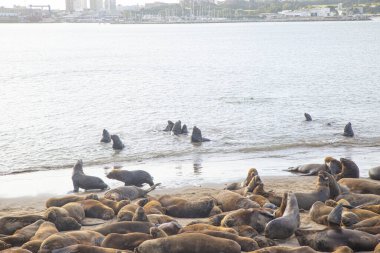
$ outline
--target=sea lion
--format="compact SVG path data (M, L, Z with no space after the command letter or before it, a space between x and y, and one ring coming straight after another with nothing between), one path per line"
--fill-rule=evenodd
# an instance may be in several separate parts
M91 200L86 200L79 202L83 205L82 206L84 209L86 217L92 218L96 218L105 220L109 220L113 218L115 215L113 209L103 204L99 201L89 199Z
M171 205L166 207L166 213L170 216L181 218L199 218L208 217L211 211L214 206L214 201L211 199L203 199L205 200L193 201L183 201L176 203L178 204Z
M133 250L137 247L143 242L147 240L151 240L154 238L149 234L137 232L133 232L133 233L124 234L120 234L112 233L106 236L104 240L101 245L101 247L125 250Z
M338 180L338 181L343 178L359 178L359 169L357 165L351 160L343 158L340 158L340 161L342 165L342 172L336 175L336 180Z
M215 196L215 200L217 201L217 205L225 212L236 210L242 208L257 208L261 206L257 203L249 199L244 197L237 193L231 191L225 190L224 190L220 192Z
M145 222L149 222L149 221L143 208L142 207L138 207L135 212L133 218L132 216L132 221L138 221Z
M250 252L251 253L319 253L308 246L293 247L285 246L270 246L272 247L268 247L260 249Z
M105 198L117 201L125 200L129 199L130 200L134 200L143 197L145 197L149 192L153 191L156 187L160 185L160 183L156 184L155 184L148 189L146 190L139 188L135 186L123 186L115 188L106 192L104 195Z
M7 216L0 218L0 234L6 235L10 235L14 234L15 231L33 223L44 218L40 215L23 215L21 216Z
M132 251L126 250L121 250L109 248L105 248L96 246L92 246L81 244L76 244L78 245L73 245L69 246L59 249L54 250L53 253L133 253Z
M354 132L352 128L352 124L350 122L344 127L344 131L343 136L348 137L354 137Z
M0 240L0 251L7 249L12 247L12 245L6 243Z
M118 213L122 207L126 206L126 205L130 204L130 200L113 201L113 200L108 199L104 198L100 198L99 201L103 204L109 207L113 210L115 214L119 214Z
M221 222L221 226L226 227L234 227L244 225L248 225L254 228L258 233L262 233L266 227L267 223L274 219L274 216L270 213L262 209L258 208L252 208L248 209L240 209L232 212L225 215Z
M152 227L151 229L150 227L150 234L154 239L159 238L168 237L168 234L164 231L161 229L156 227Z
M264 197L270 201L270 203L272 203L277 206L280 206L282 201L282 196L280 196L276 195L273 191L268 191L270 192L265 191L263 182L262 182L260 177L258 175L254 177L254 180L256 180L256 186L253 191L252 193L255 195L259 195Z
M327 156L329 157L325 157L324 161L326 166L329 168L326 171L334 175L341 173L342 167L342 166L339 160L336 159L332 157Z
M74 165L73 170L72 179L74 188L74 192L78 192L80 187L81 188L85 190L105 190L109 188L107 184L105 184L103 180L97 177L85 175L83 169L83 164L82 160L78 160L76 164Z
M25 249L19 248L11 248L7 249L1 252L4 253L33 253L30 251Z
M158 226L159 229L163 230L166 234L170 236L170 235L174 235L178 234L183 227L176 221L169 221L171 222L164 223Z
M305 165L300 165L295 167L291 167L286 170L286 171L294 173L299 173L304 175L307 176L317 175L320 171L325 171L329 170L327 165L325 164L303 164Z
M380 166L372 168L369 171L369 177L372 179L376 180L380 180Z
M185 123L182 127L181 132L181 134L185 135L189 134L188 133L187 125Z
M106 129L103 129L102 137L103 138L99 141L105 143L110 143L111 141L111 137L109 133Z
M129 204L120 209L120 210L117 216L117 220L120 221L132 221L132 219L136 211L139 207L138 205L134 204Z
M115 150L121 150L125 148L125 146L118 135L111 135L111 139L113 143L112 148Z
M173 221L175 220L171 217L166 215L154 214L149 214L147 215L149 222L150 222L157 225L157 224L161 224Z
M56 249L60 249L69 246L79 244L83 244L91 246L100 246L105 237L101 234L97 232L93 231L85 230L87 231L73 231L55 234L52 235L45 239L41 245L40 249L38 253L52 253Z
M44 215L44 219L51 222L55 224L57 229L60 231L79 230L81 227L81 225L76 219L72 218L67 210L61 207L50 207L45 211Z
M306 119L306 121L312 121L312 118L310 114L306 113L304 113L304 115Z
M352 225L350 228L366 232L371 234L375 234L375 235L380 233L380 216L375 216L361 221L357 223Z
M3 237L1 239L4 243L12 245L12 247L20 246L30 240L34 235L38 229L41 224L44 223L44 220L39 220L35 222L22 228L17 230L14 234L9 236Z
M30 241L22 245L22 248L30 251L34 253L37 253L43 241L49 237L50 235L55 234L59 232L53 222L50 222L46 221L41 224L36 232L32 238L30 238Z
M212 231L218 231L225 232L233 234L238 235L238 232L235 230L231 228L216 226L211 225L207 224L203 224L199 223L201 224L195 224L186 226L182 228L179 232L179 233L194 232L199 232L207 230Z
M268 222L265 228L265 236L274 239L285 239L293 235L295 231L299 228L300 224L300 217L297 199L293 193L285 193L283 199L286 198L286 207L284 212L282 216Z
M233 229L237 231L239 236L251 238L258 236L258 232L252 227L248 225L239 225L241 226L236 226L232 227Z
M258 174L257 170L254 168L250 168L244 181L240 183L233 183L228 185L225 189L226 190L237 190L242 188L246 186L251 182L255 175L256 177Z
M207 142L211 140L203 137L202 138L202 134L200 129L195 126L194 125L192 132L191 138L191 142L196 143Z
M178 121L176 121L171 131L172 134L175 135L180 135L182 133L182 129L181 122L179 119Z
M366 194L348 193L344 193L346 194L342 194L337 197L336 198L337 201L345 200L349 202L352 206L356 207L364 205L376 205L380 204L380 197L379 195L371 194Z
M107 235L111 233L126 234L126 233L139 232L148 234L150 229L150 228L154 226L153 224L148 222L132 221L122 221L124 222L119 222L106 225L103 226L94 230L95 231L100 233L106 236Z
M317 185L315 191L314 191L310 193L294 193L297 199L299 209L309 210L313 204L317 201L321 201L323 202L329 199L330 195L329 180L325 173L320 172L319 174L318 172L318 178Z
M159 201L155 200L152 200L143 206L145 213L148 214L165 214L166 212L166 208L163 207Z
M172 121L168 120L168 123L166 127L163 131L169 132L172 131L174 124Z
M141 187L146 183L152 186L154 185L152 176L147 172L143 170L130 170L132 171L118 169L114 169L105 176L110 179L114 179L119 181L124 182L125 186L129 186L132 185L136 186Z
M83 204L81 204L77 202L70 202L72 203L68 203L65 205L61 207L67 211L69 216L73 218L79 223L81 223L86 216L85 211L82 205Z
M98 196L95 194L91 194L82 196L74 195L67 195L62 197L58 197L50 198L46 201L46 206L47 208L52 207L61 207L68 203L72 202L76 202L88 199L92 199L99 200Z
M347 187L350 191L354 193L365 194L375 194L380 195L380 182L375 181L370 179L354 178L343 178L338 181L339 185L343 185Z
M190 253L218 253L222 252L235 253L240 253L241 249L240 245L234 241L228 239L220 238L198 233L186 233L182 234L150 240L143 242L140 246L135 249L135 253L169 253L181 253L185 252Z

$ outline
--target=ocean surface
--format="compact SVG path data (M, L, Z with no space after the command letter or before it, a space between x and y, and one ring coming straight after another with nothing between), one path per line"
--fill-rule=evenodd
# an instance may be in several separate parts
M248 167L260 167L261 173L279 175L288 167L309 162L323 162L324 156L347 157L357 162L364 177L369 168L380 164L380 22L362 22L255 23L225 24L133 25L77 24L0 24L0 175L5 175L28 171L55 170L72 167L77 159L83 159L88 174L95 170L103 172L105 166L122 165L126 168L145 168L157 178L165 178L174 171L174 181L181 177L196 182L212 175L217 181L220 170L206 165L219 163L218 168L224 168L223 179L244 176ZM164 132L167 120L181 120L190 129L196 125L211 142L195 146L190 143L189 136L176 137ZM121 136L127 148L120 152L113 151L110 144L99 143L103 128ZM355 138L346 138L341 135L347 122L352 122ZM303 113L309 112L314 120L306 123ZM183 165L186 170L178 174L178 169Z

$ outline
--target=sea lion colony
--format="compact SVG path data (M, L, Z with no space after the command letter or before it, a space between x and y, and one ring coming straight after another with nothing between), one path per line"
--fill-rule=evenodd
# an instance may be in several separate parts
M243 182L231 184L216 194L195 201L168 195L154 197L147 195L159 184L153 184L149 175L141 174L147 179L145 183L138 177L138 184L146 183L152 186L145 190L134 185L122 186L106 191L105 194L71 195L47 199L45 213L16 216L0 217L0 251L5 252L37 252L41 253L60 252L64 253L75 252L102 253L130 252L143 253L198 253L283 252L344 252L367 251L380 252L380 183L374 180L358 178L358 167L352 160L327 157L321 170L318 170L315 190L311 192L286 192L282 196L272 191L268 192L256 169L250 169ZM326 227L320 230L311 230L301 224L300 213L304 212L313 221ZM82 177L77 184L87 185L97 182L102 190L104 185L98 179ZM292 236L297 239L299 246L283 246L277 245ZM78 161L73 170L82 170L82 161ZM181 218L191 218L185 225ZM321 167L309 166L313 170Z

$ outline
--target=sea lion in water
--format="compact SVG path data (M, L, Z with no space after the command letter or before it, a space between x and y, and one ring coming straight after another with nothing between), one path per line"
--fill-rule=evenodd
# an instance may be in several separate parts
M83 244L91 246L100 246L105 237L101 234L97 232L93 231L85 230L87 231L73 231L62 233L54 234L50 236L44 240L38 253L52 253L56 249L60 249L69 246L77 244Z
M284 212L282 216L273 220L269 221L265 228L265 236L274 239L284 239L288 238L293 235L295 231L299 228L300 224L300 217L297 199L293 193L285 193L283 199L286 198L286 207Z
M102 137L103 138L99 141L105 143L110 143L111 141L111 137L109 133L106 129L103 129Z
M304 115L306 119L306 121L312 121L312 118L310 114L306 113L304 113Z
M7 216L0 218L0 234L6 235L10 235L14 234L15 231L33 223L44 218L40 215L23 215L21 216ZM1 241L1 236L0 239Z
M187 135L188 133L187 125L185 123L182 127L181 132L181 134Z
M154 227L154 224L148 222L132 221L122 221L124 222L119 222L106 225L103 226L94 230L95 231L100 233L106 236L107 235L111 233L125 234L135 232L139 232L148 234L150 230L151 227Z
M223 252L234 253L240 253L241 249L240 245L234 241L228 239L220 238L215 237L199 233L187 233L161 238L155 239L143 242L140 246L135 249L135 253L169 253L184 253L182 252L191 253L219 253Z
M67 195L62 197L58 197L50 198L46 201L46 206L47 208L52 207L61 207L68 203L72 202L76 202L81 201L87 199L93 199L97 200L99 199L97 195L95 194L91 194L83 196L73 195Z
M215 200L217 201L217 205L225 212L236 210L242 208L257 208L261 206L257 203L245 197L244 197L237 193L226 190L224 190L220 192L215 196Z
M154 238L149 234L137 232L133 232L133 233L124 234L120 234L112 233L106 236L104 240L101 245L101 247L117 249L126 250L133 250L146 240L151 240Z
M203 137L202 138L202 134L200 129L195 126L194 125L192 132L191 138L191 142L196 143L207 142L211 140Z
M372 168L369 171L369 177L372 179L376 180L380 180L380 166Z
M177 122L176 121L171 131L172 134L175 135L180 135L182 133L182 129L181 122L179 119Z
M222 220L220 225L224 227L233 227L245 225L251 226L253 228L259 233L263 232L268 222L274 219L274 216L270 213L260 208L251 208L249 209L240 209L226 214Z
M34 235L42 223L44 223L44 220L39 220L18 230L12 235L0 238L2 239L0 240L6 243L6 244L10 244L13 247L22 245L31 239Z
M329 179L323 172L319 172L321 173L318 173L318 180L316 190L310 193L294 193L297 199L298 205L300 209L309 210L313 204L317 201L321 201L323 202L329 199L330 197Z
M166 127L163 131L169 132L172 131L174 124L172 121L168 120L168 123Z
M133 253L132 251L126 250L121 250L109 248L105 248L96 246L92 246L81 244L76 244L78 245L74 245L68 246L64 248L58 249L53 251L53 253Z
M81 227L81 225L76 219L72 218L67 210L61 207L50 207L45 211L44 215L44 219L53 223L54 223L59 231L79 230Z
M50 222L46 221L41 224L36 232L32 238L30 238L30 241L26 243L21 248L29 250L34 253L37 253L43 241L49 237L50 235L55 234L59 232L54 224Z
M367 194L375 194L380 195L380 182L374 181L374 180L358 178L343 178L338 181L339 184L347 187L352 193Z
M105 184L103 180L97 177L85 175L83 169L83 164L82 160L78 160L76 164L74 165L73 170L72 179L74 188L74 192L78 192L80 187L81 188L85 190L104 190L109 188L107 184Z
M111 135L111 139L113 143L113 144L112 148L115 150L120 150L124 149L125 145L122 142L119 136L117 135Z
M354 134L351 123L350 122L344 127L344 131L343 136L348 137L354 137Z
M139 188L135 186L123 186L115 188L106 192L104 195L105 198L117 201L125 200L130 199L128 200L133 200L144 197L150 192L154 190L156 187L160 185L160 183L156 184L155 184L148 189L146 190Z
M154 185L152 176L147 172L143 170L130 170L132 171L118 169L114 169L105 176L110 179L114 179L119 181L124 182L125 186L129 186L132 185L140 187L142 187L142 185L146 183L152 186Z
M341 166L342 164L342 172L336 175L336 180L338 180L338 181L343 178L359 178L359 169L357 165L351 160L343 158L340 158Z

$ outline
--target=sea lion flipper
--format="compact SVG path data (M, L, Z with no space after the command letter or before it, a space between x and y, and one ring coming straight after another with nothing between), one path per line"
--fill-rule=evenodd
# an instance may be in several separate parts
M327 218L328 226L331 227L340 227L342 219L343 207L341 203L339 203L330 213Z

